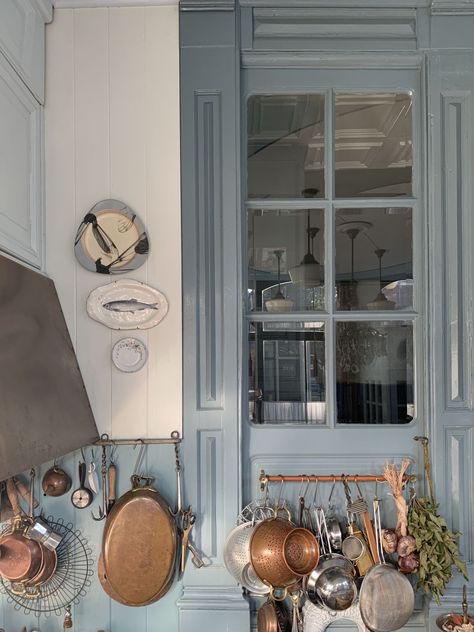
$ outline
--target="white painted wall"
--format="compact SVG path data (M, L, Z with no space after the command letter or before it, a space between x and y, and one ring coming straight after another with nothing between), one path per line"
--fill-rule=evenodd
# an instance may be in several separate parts
M55 281L100 432L106 432L115 437L166 437L182 427L182 352L179 133L179 55L177 6L132 8L59 9L55 11L53 23L47 26L45 137L46 191L46 270ZM128 334L112 331L87 317L86 298L94 287L125 277L147 282L164 293L170 302L169 314L156 328L135 334L148 345L149 359L144 369L134 374L121 373L111 364L110 355L113 343ZM122 200L133 208L145 222L150 238L151 252L147 263L132 274L111 277L87 272L74 260L73 245L75 232L84 214L98 201L108 197Z

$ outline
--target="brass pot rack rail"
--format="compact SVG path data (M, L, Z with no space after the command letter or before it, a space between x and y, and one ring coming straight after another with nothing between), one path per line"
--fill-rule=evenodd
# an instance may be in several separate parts
M370 474L342 475L318 475L314 474L286 475L276 474L278 475L269 475L262 469L259 476L260 490L263 492L269 483L274 482L296 482L300 483L311 482L326 482L331 483L344 481L361 483L370 482L387 483L383 474L376 475ZM405 475L402 480L406 481L415 482L418 478L414 475Z
M148 438L126 439L111 439L108 434L105 433L100 436L100 439L95 442L94 445L103 446L133 445L167 445L172 444L176 445L182 443L182 438L178 431L172 431L170 438Z

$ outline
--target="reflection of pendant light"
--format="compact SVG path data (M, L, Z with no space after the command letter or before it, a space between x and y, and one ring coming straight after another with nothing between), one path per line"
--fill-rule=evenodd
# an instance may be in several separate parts
M379 291L377 295L373 301L367 303L367 308L370 310L393 310L395 307L395 302L392 301L386 298L382 291L382 258L387 251L384 249L378 249L373 252L378 257L379 263Z
M265 301L265 305L268 312L280 312L291 311L294 303L293 300L287 299L285 297L281 291L281 273L280 275L281 258L284 250L275 250L274 254L277 259L277 266L278 290L274 298Z
M319 228L310 226L310 212L308 209L306 234L307 232L307 251L299 265L292 267L289 271L290 278L293 283L302 285L310 288L320 286L323 281L323 267L315 258L313 254L314 240L319 231Z
M357 236L361 233L371 228L372 224L366 221L356 220L358 221L345 222L337 226L338 232L345 234L348 236L351 242L351 270L350 283L341 283L338 288L340 308L353 310L358 308L357 282L354 276L354 243Z

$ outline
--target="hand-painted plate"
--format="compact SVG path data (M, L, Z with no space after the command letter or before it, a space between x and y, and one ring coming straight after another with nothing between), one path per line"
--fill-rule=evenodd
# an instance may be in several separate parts
M168 301L162 293L154 288L138 281L123 279L97 288L91 292L87 300L87 312L90 317L112 329L121 330L149 329L158 325L168 312Z
M138 268L144 263L148 255L149 247L149 240L143 224L137 214L125 204L117 200L109 199L97 203L84 217L78 229L75 240L75 255L80 264L89 271L105 274L122 274Z
M141 340L134 338L123 338L115 343L112 350L112 360L114 364L120 371L130 373L139 371L146 363L148 356L148 352L146 346Z

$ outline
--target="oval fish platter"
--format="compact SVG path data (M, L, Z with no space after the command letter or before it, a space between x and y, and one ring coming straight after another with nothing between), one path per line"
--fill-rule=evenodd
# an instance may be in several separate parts
M154 602L164 595L172 584L175 576L177 545L177 527L166 502L153 487L134 487L117 501L107 519L103 536L103 573L110 587L110 595L122 603L131 606L143 606Z
M97 288L91 292L87 300L87 312L90 317L111 329L124 330L148 329L157 326L168 312L168 302L165 296L158 290L141 282L124 279Z

